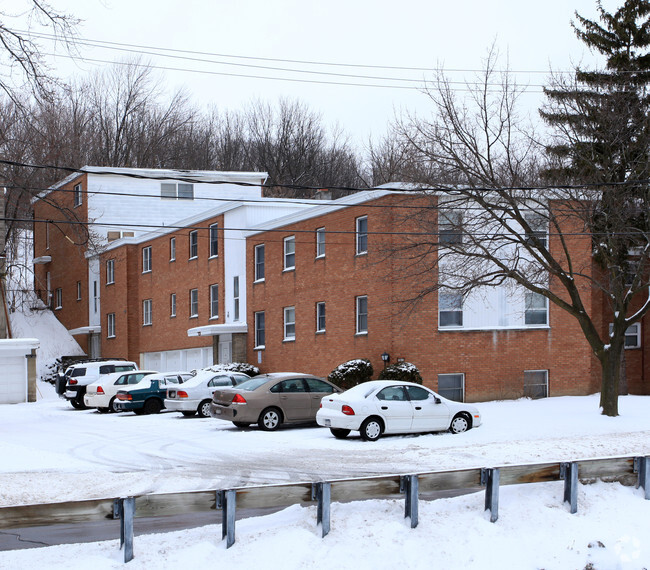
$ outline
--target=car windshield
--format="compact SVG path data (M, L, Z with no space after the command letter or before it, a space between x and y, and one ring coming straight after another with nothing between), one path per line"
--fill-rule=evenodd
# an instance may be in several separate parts
M256 377L245 381L241 383L236 386L237 389L242 389L248 391L252 391L269 381L269 377Z

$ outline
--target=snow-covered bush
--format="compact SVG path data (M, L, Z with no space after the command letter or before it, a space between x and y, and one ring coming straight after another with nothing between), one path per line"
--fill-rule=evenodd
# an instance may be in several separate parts
M354 359L341 364L328 375L328 380L343 389L348 389L356 385L371 379L374 373L372 365L368 359Z
M407 362L399 362L394 364L389 365L381 371L378 378L384 380L392 380L422 384L423 380L418 369L414 364Z
M206 370L210 370L215 372L224 371L237 372L246 374L252 377L260 374L260 369L248 363L234 362L227 364L217 364L210 367L206 368Z

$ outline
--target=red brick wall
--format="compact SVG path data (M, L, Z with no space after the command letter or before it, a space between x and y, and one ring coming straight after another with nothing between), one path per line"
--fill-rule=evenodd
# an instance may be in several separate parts
M87 223L87 203L85 191L87 187L86 175L82 174L58 190L51 191L46 197L34 202L34 257L49 255L52 259L50 263L35 265L35 289L40 292L41 299L47 303L47 285L46 274L50 272L52 296L57 288L62 288L62 308L54 311L57 317L68 330L89 325L88 302L88 276L87 263L84 257L86 249L86 238L81 226L69 223L71 219ZM73 188L81 182L84 193L81 205L75 208L73 204ZM81 335L74 338L88 354L87 335ZM81 300L77 300L77 282L81 282ZM46 235L49 230L49 250Z

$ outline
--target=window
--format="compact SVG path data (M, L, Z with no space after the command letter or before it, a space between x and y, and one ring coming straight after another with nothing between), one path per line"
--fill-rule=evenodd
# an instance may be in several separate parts
M219 310L218 303L218 284L214 284L210 286L210 318L214 319L218 317Z
M78 281L77 284L77 301L78 301L82 300L82 286L80 281Z
M98 312L99 299L98 288L98 283L95 279L93 282L93 295L94 309L94 313Z
M316 257L325 257L325 228L318 228L316 231Z
M307 377L307 378L302 379L306 382L309 392L314 393L320 393L329 394L333 393L334 389L331 385L324 381L316 378Z
M176 260L176 239L177 238L174 237L170 238L170 262L172 262Z
M239 280L239 276L233 276L233 298L234 308L233 306L234 311L233 320L238 322L240 318L240 303Z
M265 348L265 313L262 311L254 313L255 333L255 348Z
M56 290L55 288L55 309L61 309L62 307L62 290L61 288L57 288Z
M254 256L255 264L255 281L260 281L264 280L265 276L265 247L263 243L259 245L255 246L255 252Z
M524 371L524 397L528 397L534 399L544 398L548 397L548 370L532 370L528 371Z
M194 230L189 233L189 259L193 259L198 257L198 230Z
M190 318L194 318L198 317L198 289L191 289L190 292Z
M454 291L439 291L439 327L462 327L463 325L462 294Z
M148 299L143 301L143 326L147 326L152 325L152 299Z
M464 374L460 373L455 374L438 374L438 391L439 395L450 400L461 402L464 402Z
M284 270L290 270L295 269L295 236L291 236L284 239Z
M368 221L367 216L356 218L356 255L367 253L368 245Z
M194 185L186 183L161 183L161 199L185 199L194 200Z
M461 244L463 240L463 233L462 224L463 220L462 213L457 211L439 212L439 243L442 245L446 245Z
M111 259L106 262L106 284L113 284L115 281L114 266L115 268L115 260Z
M546 325L548 322L548 306L546 297L540 294L528 291L525 293L525 325Z
M541 214L532 212L524 215L524 218L530 229L526 231L526 236L525 240L527 244L535 245L534 238L535 238L540 242L543 247L547 247L547 219Z
M107 240L110 242L115 241L122 238L134 237L134 232L130 231L116 231L112 230L107 232Z
M110 313L108 314L107 315L107 338L113 338L116 336L115 331L115 313Z
M389 401L407 401L408 399L403 386L392 386L383 389L377 393L376 398L380 400Z
M356 334L367 334L368 330L368 303L367 296L360 296L356 298Z
M325 306L325 302L320 302L316 304L316 332L320 333L325 332L326 319Z
M284 341L295 340L295 307L285 307L284 310Z
M209 230L210 250L210 257L214 257L218 256L218 224L211 225Z
M627 328L625 332L624 344L624 348L628 349L633 348L641 348L641 328L640 323L635 323ZM613 324L610 323L609 328L610 336L613 331Z
M45 236L46 246L46 250L50 250L50 223L46 221L45 228Z
M78 184L74 186L73 197L74 203L74 207L79 207L82 203L82 198L83 194L82 189L82 184Z
M144 273L152 271L152 250L151 246L143 247L142 254L142 272Z
M177 303L176 299L176 295L177 294L173 293L170 296L170 317L176 317L176 307Z

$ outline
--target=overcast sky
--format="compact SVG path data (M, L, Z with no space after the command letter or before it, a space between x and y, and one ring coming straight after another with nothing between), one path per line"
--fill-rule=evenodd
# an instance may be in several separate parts
M236 110L255 98L273 101L284 95L306 101L312 109L322 113L328 124L339 123L358 143L383 133L389 120L401 109L427 112L427 98L416 89L422 79L432 74L424 71L361 67L329 66L223 57L227 55L302 61L421 68L447 68L453 80L472 80L471 70L479 69L490 45L495 42L513 70L539 73L517 73L517 83L530 85L526 103L532 111L538 107L542 97L540 91L549 69L569 69L573 63L597 61L576 38L570 24L575 10L588 18L597 18L596 0L547 0L539 3L522 0L467 0L463 1L435 0L199 0L51 0L54 5L81 18L80 35L89 39L218 54L213 56L174 54L239 64L229 65L147 56L153 65L216 73L263 76L277 79L248 78L184 71L163 71L169 89L184 87L198 104L216 104L219 108ZM88 61L75 64L59 56L53 64L62 75L83 75L100 64ZM128 52L82 47L84 57L111 61L129 56ZM252 65L344 74L352 77L290 72L257 68ZM402 86L409 89L309 83L313 81ZM603 0L605 9L615 11L621 1ZM388 80L395 77L417 80L409 83ZM292 78L300 81L281 81L276 78ZM362 75L381 79L363 79Z

